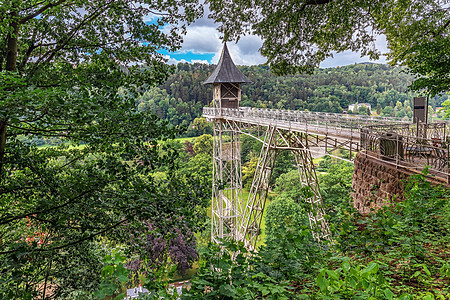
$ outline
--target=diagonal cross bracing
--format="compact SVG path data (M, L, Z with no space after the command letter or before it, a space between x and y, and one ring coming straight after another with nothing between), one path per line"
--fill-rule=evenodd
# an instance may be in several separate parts
M311 153L312 148L322 148L322 152L329 153L337 149L343 149L351 151L360 151L360 127L369 125L397 121L393 119L363 117L324 113L317 113L245 108L232 109L224 108L204 108L203 114L208 120L213 122L214 133L213 144L213 184L212 207L212 241L217 242L221 239L231 239L243 241L248 248L255 249L259 234L261 222L266 202L270 178L278 154L282 151L291 151L294 155L300 179L299 184L304 192L304 196L296 201L302 201L307 204L309 222L315 240L331 239L330 232L323 208L316 174ZM242 190L242 177L240 153L240 134L247 134L262 142L262 148L248 198L244 200Z

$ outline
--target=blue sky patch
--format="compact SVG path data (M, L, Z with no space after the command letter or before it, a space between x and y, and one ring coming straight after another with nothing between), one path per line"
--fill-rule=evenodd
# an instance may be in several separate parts
M170 57L179 61L183 59L187 61L187 62L191 62L194 60L205 60L209 62L207 63L211 63L213 57L214 57L215 53L196 53L188 51L184 51L170 52L166 50L160 50L159 53L170 56Z

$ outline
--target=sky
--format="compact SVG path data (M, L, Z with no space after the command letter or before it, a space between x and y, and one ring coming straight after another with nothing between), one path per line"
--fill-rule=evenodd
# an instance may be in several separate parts
M205 15L187 28L187 32L181 49L173 54L166 51L160 52L168 58L170 64L175 64L181 62L216 64L219 60L223 44L219 38L221 34L215 29L219 26L206 17L210 12L205 7ZM258 36L242 36L238 43L232 42L227 43L229 50L231 56L236 65L256 65L265 63L266 60L259 52L262 42ZM383 56L378 61L372 61L367 57L361 57L360 53L348 51L340 53L334 54L334 57L326 59L319 67L324 68L342 66L357 63L368 62L383 63L387 62ZM383 53L387 51L386 42L384 37L380 36L376 43L379 50Z

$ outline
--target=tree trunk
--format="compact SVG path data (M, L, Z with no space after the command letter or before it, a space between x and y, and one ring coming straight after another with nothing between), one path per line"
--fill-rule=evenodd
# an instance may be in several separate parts
M10 25L12 32L8 33L7 41L6 62L6 70L9 71L16 71L17 56L18 46L18 37L19 29L18 18L19 16L17 12L13 12L9 15L11 15L12 22Z
M3 170L4 158L6 142L6 131L7 125L6 120L2 120L1 122L0 120L0 183L2 182L3 176Z
M10 14L12 22L10 25L12 31L8 33L7 39L6 62L6 71L16 71L17 58L18 54L18 38L19 28L18 19L19 17L18 12L13 12ZM2 182L3 173L4 157L6 145L6 132L8 120L8 116L5 116L0 122L0 182Z

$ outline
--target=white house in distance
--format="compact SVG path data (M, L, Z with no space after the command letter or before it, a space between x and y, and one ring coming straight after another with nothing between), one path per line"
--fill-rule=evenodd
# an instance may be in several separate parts
M368 108L370 112L372 110L371 108L371 104L369 103L356 103L354 104L350 104L348 108L348 111L353 111L353 112L359 108L359 107L363 107L363 106Z

